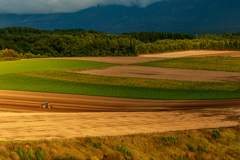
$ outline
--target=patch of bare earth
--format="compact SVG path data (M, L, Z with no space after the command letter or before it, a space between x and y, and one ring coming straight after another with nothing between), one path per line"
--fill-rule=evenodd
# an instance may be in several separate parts
M182 80L191 81L195 81L216 82L240 82L240 72L228 72L218 71L196 70L188 69L166 68L153 67L137 66L130 66L127 65L123 66L118 66L102 68L97 69L69 71L70 72L89 74L98 75L110 76L131 77L147 78L164 79Z

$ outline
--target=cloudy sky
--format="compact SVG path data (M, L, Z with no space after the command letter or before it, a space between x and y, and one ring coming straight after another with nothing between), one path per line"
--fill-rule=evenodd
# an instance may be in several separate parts
M140 7L144 7L150 4L159 1L163 1L161 0L0 0L0 13L14 13L18 14L35 13L55 13L70 12L74 12L94 6L101 5L113 5L113 4L129 6L136 5Z

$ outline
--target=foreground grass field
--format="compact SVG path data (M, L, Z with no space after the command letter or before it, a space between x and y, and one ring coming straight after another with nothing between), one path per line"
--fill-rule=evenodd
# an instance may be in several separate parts
M236 72L240 72L240 58L226 57L200 57L198 58L180 58L172 59L157 61L146 62L142 63L137 63L133 65L137 65L146 66L156 67L175 68L189 69L208 70L223 71Z
M193 159L206 160L239 159L240 155L240 127L238 127L214 129L208 129L184 131L160 133L144 134L110 137L91 137L68 139L45 140L37 141L1 142L0 147L0 159L21 159L25 160L32 159L41 159L75 160L79 159L86 160L108 160L112 159L117 160L131 159L152 160L171 160L169 159L186 160Z

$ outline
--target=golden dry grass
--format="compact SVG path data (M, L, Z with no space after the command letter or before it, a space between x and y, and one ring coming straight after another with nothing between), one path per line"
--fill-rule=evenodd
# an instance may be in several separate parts
M217 160L224 159L238 159L240 156L240 128L238 127L214 129L207 129L186 131L170 132L163 133L141 134L111 137L91 137L67 139L44 140L36 141L2 142L0 145L0 159L38 159L42 158L47 159L70 159L74 160L79 159L114 159L118 160L125 159L138 159L147 160L152 159L157 160L166 159L164 160L177 159L185 160L190 159L201 159L208 160L213 159ZM220 133L217 137L212 136L215 133Z

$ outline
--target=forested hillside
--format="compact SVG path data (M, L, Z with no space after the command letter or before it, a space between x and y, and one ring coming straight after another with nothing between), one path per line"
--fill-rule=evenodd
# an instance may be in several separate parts
M65 57L88 56L135 56L141 53L150 53L174 51L197 49L240 50L240 33L211 35L208 34L204 35L196 35L176 33L164 32L137 32L118 34L108 34L101 32L97 32L92 30L86 31L79 29L60 30L58 29L53 31L47 30L42 30L26 27L7 27L9 28L0 29L0 50L9 49L13 50L22 58L45 57ZM7 57L0 53L0 58Z

